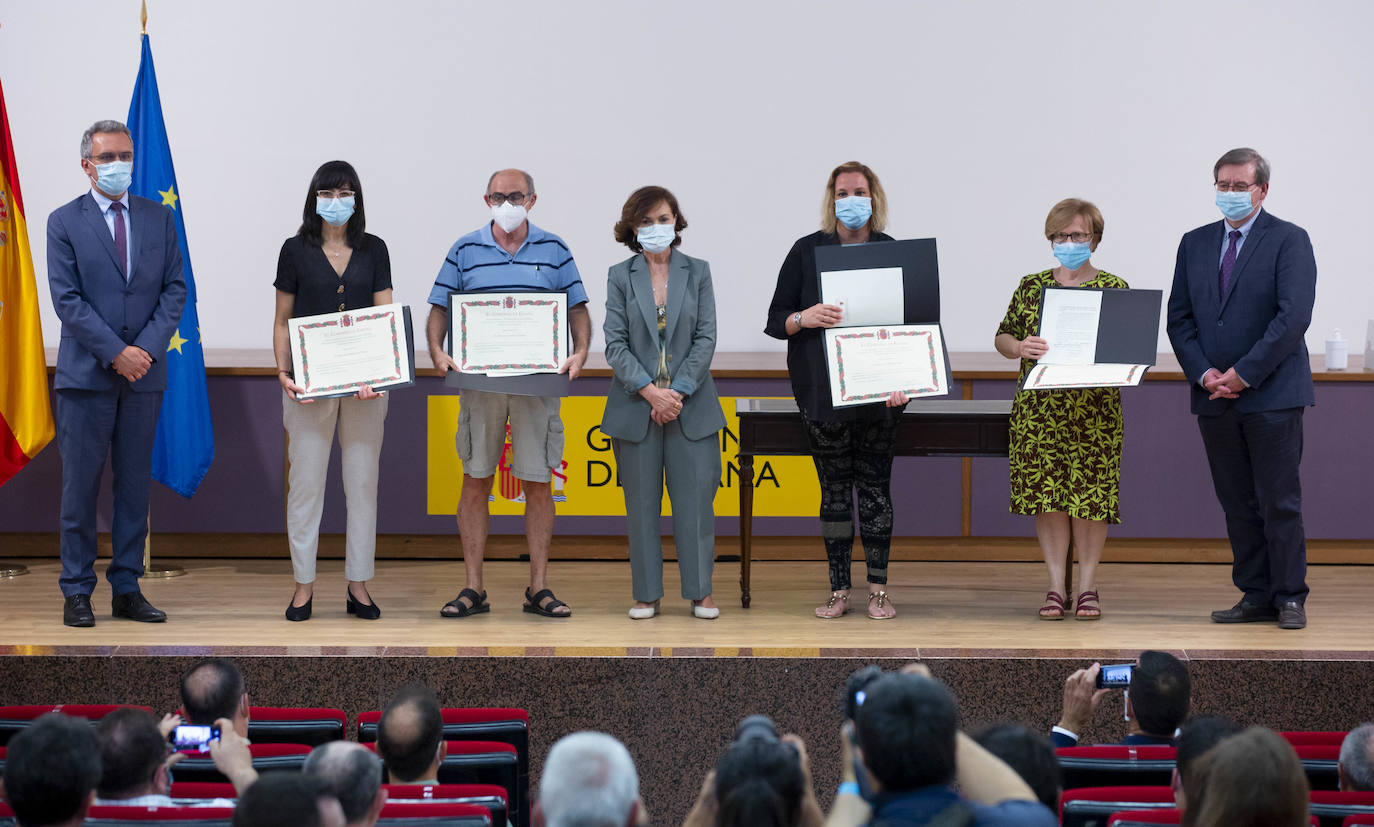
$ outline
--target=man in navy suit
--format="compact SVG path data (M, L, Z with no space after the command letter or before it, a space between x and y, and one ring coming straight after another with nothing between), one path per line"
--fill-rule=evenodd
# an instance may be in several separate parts
M1303 443L1303 411L1315 398L1305 339L1315 298L1316 264L1307 231L1261 209L1269 188L1270 166L1254 149L1240 148L1225 153L1214 166L1216 201L1226 219L1188 232L1180 242L1168 311L1168 333L1181 367L1192 385L1191 409L1197 418L1218 499L1222 507L1233 552L1233 582L1244 594L1233 608L1212 612L1212 620L1221 623L1276 621L1283 630L1305 628L1306 558L1299 472Z
M47 229L47 265L54 308L63 325L55 379L57 436L63 465L60 523L60 546L63 568L59 583L65 599L63 623L86 628L95 624L90 598L96 584L96 507L100 480L109 454L113 472L112 560L106 576L113 589L112 615L145 622L164 622L166 615L146 601L139 588L147 526L153 444L166 378L165 354L188 295L172 212L153 201L128 194L134 151L128 128L118 121L100 121L85 131L81 144L81 167L92 183L90 191L50 214Z

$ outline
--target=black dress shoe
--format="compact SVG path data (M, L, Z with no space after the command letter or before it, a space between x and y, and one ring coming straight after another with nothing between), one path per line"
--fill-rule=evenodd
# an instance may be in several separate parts
M1225 623L1272 622L1279 619L1279 612L1271 606L1258 606L1243 599L1230 609L1211 612L1212 622Z
M304 605L298 606L294 606L294 597L285 612L285 618L289 621L297 622L308 620L311 616L312 610L313 594Z
M92 627L96 624L89 594L75 594L66 597L63 612L63 621L65 625L73 627Z
M1305 628L1307 622L1304 605L1296 601L1286 601L1279 610L1278 628L1288 630L1296 630Z
M139 590L114 596L112 602L112 615L117 618L123 618L143 622L165 622L167 615L149 603Z
M366 604L360 602L355 599L351 591L347 591L346 613L356 615L359 619L372 620L378 619L381 615L380 609L374 602Z

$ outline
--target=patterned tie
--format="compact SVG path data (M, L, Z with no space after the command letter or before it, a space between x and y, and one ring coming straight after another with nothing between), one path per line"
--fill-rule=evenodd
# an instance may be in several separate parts
M1230 240L1220 265L1219 280L1219 296L1224 299L1237 258L1237 245L1242 233L1238 230L1232 230L1227 234Z
M123 214L125 209L123 204L117 201L111 204L111 209L114 213L114 240L119 264L127 281L129 277L128 270L128 250L125 219Z

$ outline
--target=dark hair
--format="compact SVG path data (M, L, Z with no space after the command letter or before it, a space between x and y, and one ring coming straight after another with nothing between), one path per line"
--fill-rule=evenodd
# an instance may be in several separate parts
M318 798L331 795L319 779L294 771L277 771L264 774L243 792L237 803L231 823L233 827L321 827Z
M1186 666L1171 654L1157 651L1144 651L1140 656L1129 686L1131 705L1142 733L1171 738L1187 717L1190 704L1190 677Z
M316 211L318 190L351 189L355 194L354 212L345 226L347 241L351 248L356 249L362 244L365 231L365 215L363 191L357 173L349 162L335 160L324 163L317 169L310 183L303 210L303 220L297 234L317 246L322 245L323 220Z
M1188 721L1183 727L1176 741L1176 764L1181 786L1186 792L1189 788L1191 781L1189 774L1195 761L1225 738L1243 731L1240 725L1225 716L1201 716Z
M218 658L205 661L195 666L183 676L180 686L180 692L187 723L198 725L212 725L220 718L234 720L244 690L244 681L241 673L232 661Z
M905 792L932 785L949 783L954 778L957 713L954 699L944 685L934 679L912 674L887 674L867 685L865 703L859 709L856 725L864 763L887 792Z
M675 218L675 237L670 246L677 247L681 242L681 232L689 225L681 211L677 199L669 190L660 186L646 186L638 189L631 194L623 206L621 216L614 226L613 232L615 240L627 246L636 253L642 252L642 247L637 240L637 232L640 222L658 203L666 201Z
M319 779L340 802L347 823L359 822L368 813L376 798L382 779L381 763L377 756L359 744L342 741L334 741L315 747L307 757L302 769L305 774Z
M718 804L716 827L751 827L755 825L789 827L797 823L805 790L805 780L798 752L794 746L784 742L759 739L750 739L732 745L716 764L715 791Z
M15 814L16 821L24 827L42 827L70 820L79 812L100 780L101 770L100 755L92 729L86 720L70 718L59 713L48 713L10 739L4 770L4 785L6 802Z
M442 715L437 698L431 689L421 684L415 684L403 688L395 694L384 709L378 724L377 748L392 779L398 781L413 781L419 779L432 763L443 735Z
M1187 827L1301 827L1309 821L1309 785L1302 765L1292 746L1279 735L1262 727L1254 727L1224 739L1197 760L1193 772L1193 785L1186 790L1187 804L1181 823Z
M168 743L161 733L156 719L147 711L135 708L120 708L103 717L94 728L101 758L102 772L98 788L99 797L107 799L125 798L139 793L154 777L166 758Z
M1012 724L990 726L977 734L974 739L978 744L1012 768L1031 788L1039 801L1052 811L1058 812L1060 795L1063 785L1061 768L1052 744L1047 738L1020 725Z
M1255 167L1255 184L1261 186L1269 183L1271 171L1268 161L1255 150L1247 146L1230 150L1223 154L1214 165L1213 179L1214 183L1218 180L1220 167L1230 165L1240 165L1253 163Z

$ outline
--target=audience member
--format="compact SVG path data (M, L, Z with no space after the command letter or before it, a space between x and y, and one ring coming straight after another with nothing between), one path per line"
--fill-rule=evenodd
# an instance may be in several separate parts
M384 709L378 725L377 752L383 760L391 783L412 784L436 784L439 767L444 757L444 747L441 710L435 694L426 686L415 684L401 689L393 696Z
M231 823L232 827L345 827L345 819L340 803L325 787L320 779L299 772L277 771L267 774L244 793L240 798Z
M8 741L1 793L13 812L19 827L53 827L82 824L96 796L96 789L101 777L101 762L96 740L87 721L67 717L57 712L43 716Z
M249 700L242 675L234 663L226 659L211 659L198 664L183 676L180 687L182 705L188 724L213 725L221 718L231 721L233 731L243 737L247 738L249 719Z
M815 796L808 756L804 742L795 733L779 737L773 721L762 715L751 715L741 722L731 745L708 775L683 827L820 827L824 818Z
M1054 827L1058 820L1014 770L958 730L955 700L945 686L931 677L924 665L912 664L900 674L885 675L866 686L866 698L856 717L857 752L851 744L849 723L845 727L841 768L843 781L826 824L830 827L850 827L865 823L893 825L923 825L938 820L942 823ZM860 759L859 771L866 773L873 794L868 801L859 795L854 757Z
M1131 723L1131 731L1121 743L1127 745L1173 745L1177 729L1187 717L1190 705L1190 678L1186 666L1171 654L1157 651L1144 651L1134 667L1125 702L1126 714ZM1096 689L1096 679L1102 667L1098 662L1089 667L1077 670L1066 679L1063 697L1063 707L1059 723L1052 728L1051 738L1056 747L1076 746L1089 725L1100 702L1112 689Z
M639 779L633 760L624 745L616 739L604 733L586 731L569 734L554 744L544 764L533 814L533 822L540 827L624 827L647 822L639 795Z
M1012 768L1033 790L1038 800L1052 811L1058 813L1063 786L1062 772L1057 756L1049 739L1021 725L1003 724L986 728L974 736L974 740L986 750Z
M328 792L337 798L348 827L374 827L387 800L387 793L382 787L382 763L378 757L359 744L342 741L334 741L316 747L307 757L302 769L304 774L320 780Z
M185 756L172 750L157 720L148 712L135 708L120 708L103 717L94 729L101 757L102 771L96 804L104 805L173 806L170 791L172 780L171 767ZM228 747L212 742L210 755L216 766L233 784L240 795L257 777L246 743L228 726L230 722L221 718L222 738L232 742ZM229 799L212 799L197 806L234 806Z
M1187 791L1193 788L1192 773L1198 759L1223 740L1242 731L1241 726L1225 716L1202 716L1188 721L1182 728L1176 740L1176 765L1171 780L1171 786L1174 792L1176 808L1182 812L1187 809Z
M1305 827L1309 822L1309 787L1301 762L1288 742L1272 731L1261 727L1254 727L1224 739L1198 759L1190 775L1187 807L1182 811L1181 827Z
M1374 747L1374 723L1364 723L1350 731L1343 741L1339 754L1338 767L1339 789L1343 791L1374 791L1374 756L1370 755Z

